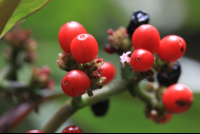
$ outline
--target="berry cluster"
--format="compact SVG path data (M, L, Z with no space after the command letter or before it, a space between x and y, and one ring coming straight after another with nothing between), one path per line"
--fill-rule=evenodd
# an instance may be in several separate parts
M127 28L121 27L115 31L111 29L108 30L108 42L103 49L109 54L114 53L120 54L121 62L123 66L123 78L133 83L129 87L136 85L142 80L145 79L153 84L157 78L158 86L156 87L151 86L147 88L147 93L156 96L155 102L158 104L152 105L147 102L147 106L145 110L146 115L154 121L161 123L168 121L171 117L173 113L181 113L189 109L192 103L194 98L192 93L188 87L182 84L177 84L179 77L181 73L181 65L177 60L183 56L186 50L186 43L182 37L175 35L169 35L161 39L158 30L152 25L148 24L149 20L149 16L146 12L142 11L135 11L131 17L131 20ZM138 92L135 88L130 91L134 96L137 95L144 100L144 96L142 96L142 91L138 90ZM134 73L130 74L126 73L127 67L125 66L130 66L131 70ZM154 72L156 75L155 77Z
M40 68L33 67L33 72L31 82L30 84L34 85L34 86L39 88L41 89L45 89L45 88L50 90L54 87L55 83L54 82L51 78L50 75L51 75L51 71L49 67L48 66L44 66Z
M103 49L110 54L116 53L120 55L121 62L123 66L122 69L122 78L127 81L126 86L125 86L133 96L136 96L146 103L145 112L146 116L156 123L164 123L168 121L172 118L172 114L185 112L191 107L194 97L192 93L188 87L182 84L177 84L181 71L181 66L178 59L182 57L186 50L186 43L182 37L175 35L169 35L160 40L160 33L155 27L149 24L149 15L143 11L135 11L132 16L129 24L127 28L121 27L116 30L110 29L107 31L108 35L107 42ZM65 24L60 28L58 39L63 52L58 55L59 59L56 61L59 68L68 72L63 78L61 85L63 92L72 98L72 105L79 106L75 104L81 102L80 97L87 92L89 97L93 96L93 90L101 88L115 78L116 70L113 64L109 62L103 62L103 58L98 58L98 44L95 38L90 34L88 34L84 27L78 22L73 21ZM101 117L106 114L110 105L110 101L108 97L105 100L91 105L91 109L95 116ZM140 87L140 83L144 80L148 82L145 90ZM66 128L65 132L69 132L69 128ZM70 130L74 130L71 127ZM95 100L95 95L93 99Z
M83 133L83 131L78 127L74 125L72 125L67 127L61 132L64 133ZM44 133L42 131L38 130L29 130L29 131L25 133Z
M79 23L74 21L72 21L65 24L60 28L58 36L59 42L61 47L63 51L63 54L59 53L59 60L57 60L57 65L63 70L67 71L68 73L64 76L62 81L61 84L62 89L65 94L71 97L79 97L85 93L87 92L89 96L93 96L92 90L94 90L98 88L102 88L102 86L106 84L112 80L115 74L115 70L112 70L113 66L111 68L110 66L111 62L109 65L105 64L104 63L102 58L98 59L98 44L95 38L90 34L88 34L84 27ZM108 71L105 70L110 70Z
M37 46L37 42L32 38L31 37L31 30L29 29L24 30L22 29L18 26L17 26L11 31L9 31L6 35L5 33L4 40L9 44L9 48L6 49L4 53L4 57L9 61L10 60L14 57L17 57L16 52L16 51L20 50L19 54L20 53L23 53L24 57L24 61L29 63L33 63L36 58L37 54L36 52ZM18 67L23 66L19 64Z
M43 97L43 95L37 92L41 92L39 90L47 91L48 92L53 89L54 85L55 85L54 81L51 77L51 72L49 67L48 66L44 66L40 68L36 67L34 64L37 54L36 49L37 51L37 44L36 40L31 37L31 30L29 29L21 29L19 25L16 25L12 30L5 34L4 39L8 46L5 50L3 54L5 58L7 65L8 71L5 76L5 81L7 81L8 85L12 85L12 92L9 87L5 93L5 95L9 100L14 101L20 102L27 101L32 101L39 102ZM19 73L19 70L26 66L27 64L30 69L31 75L23 74L24 73ZM25 81L24 80L21 84L19 78L22 74L26 76L30 76L30 78ZM16 96L14 100L12 96ZM20 90L18 89L20 86Z
M79 97L87 92L89 96L93 96L92 90L100 88L104 85L109 83L115 76L116 70L113 64L109 62L103 62L102 58L98 59L98 44L96 40L92 35L87 33L84 27L77 22L73 21L65 24L60 28L58 40L63 51L63 54L59 54L59 60L57 60L57 65L62 69L69 72L63 77L61 84L63 91L67 96L73 97ZM91 107L93 113L97 116L101 116L105 115L108 109L109 105L109 99L95 104L94 103Z

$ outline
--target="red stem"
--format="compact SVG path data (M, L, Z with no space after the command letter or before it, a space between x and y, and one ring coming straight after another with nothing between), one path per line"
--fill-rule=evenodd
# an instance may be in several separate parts
M28 115L36 105L37 104L31 101L26 101L28 102L23 102L15 106L5 113L5 114L1 116L0 121L0 133L7 133L9 132L13 129Z

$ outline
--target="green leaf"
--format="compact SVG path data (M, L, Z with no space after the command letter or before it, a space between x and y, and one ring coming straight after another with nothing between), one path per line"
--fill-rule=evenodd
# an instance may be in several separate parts
M1 34L6 24L13 13L20 2L22 0L13 0L15 1L11 0L1 0L0 3L0 32Z
M51 0L0 0L0 38L2 38L6 32L12 28L16 23L22 20L39 10L49 2Z

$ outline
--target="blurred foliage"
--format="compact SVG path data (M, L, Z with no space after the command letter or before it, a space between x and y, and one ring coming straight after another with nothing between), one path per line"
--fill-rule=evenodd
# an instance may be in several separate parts
M10 29L18 22L25 18L29 16L40 9L46 4L50 1L48 0L33 0L35 1L29 0L21 0L13 2L12 0L12 2L8 0L7 1L0 0L1 7L0 11L3 11L3 14L1 14L1 20L7 22L7 25L6 23L5 28L3 24L4 29L1 29L4 31L0 31L0 38ZM2 3L4 3L7 2L8 5L9 3L9 7L4 7L3 8ZM10 19L8 20L4 20L5 18ZM8 11L12 11L11 13ZM3 15L5 16L2 17L2 15Z
M31 24L31 28L34 29L34 36L38 38L36 39L49 40L57 40L58 36L58 32L61 26L67 22L72 21L76 21L80 23L86 28L87 32L93 35L99 41L103 41L107 38L107 34L106 30L112 26L112 28L116 28L124 22L127 22L129 20L123 20L124 12L120 12L119 8L110 3L105 0L97 1L86 0L82 1L78 0L60 0L58 1L52 1L39 12L34 14L27 19L23 25L25 27L30 27L30 23Z
M39 45L38 56L38 60L36 61L36 65L41 67L43 65L49 65L52 70L52 73L58 87L60 87L60 83L63 77L67 73L64 71L59 69L56 64L56 60L58 59L58 53L62 52L58 42L58 32L61 26L67 22L72 21L76 21L82 24L86 28L87 32L93 35L97 40L99 44L99 57L104 58L104 61L110 61L115 64L118 72L116 79L120 79L120 69L119 56L115 55L110 55L103 52L102 46L107 42L107 29L111 28L116 29L120 26L127 26L129 22L128 16L122 7L113 0L108 1L104 0L95 1L93 0L86 0L82 1L78 0L52 0L42 9L26 19L22 26L24 28L32 28L33 37L37 40ZM200 95L196 94L194 104L191 109L187 112L179 115L175 115L168 124L160 125L151 122L150 119L146 119L143 112L144 108L144 103L143 103L137 99L133 99L127 92L125 94L112 97L110 110L106 116L102 118L96 118L91 112L89 107L83 109L77 112L72 118L75 124L79 125L83 130L85 132L158 132L196 132L200 132L199 125L200 115L199 117L200 108L198 103L200 102ZM200 30L200 18L199 16L200 10L198 6L200 2L199 0L185 0L189 9L189 12L186 20L181 28L169 34L176 34L181 36L187 41L187 47L186 56L188 56L200 60L199 50L200 50L199 42ZM6 103L0 101L1 107L6 107L4 110L8 108ZM0 50L4 50L5 44L1 40ZM161 31L161 37L166 36L169 32ZM0 66L3 67L3 58L0 56ZM30 120L27 124L32 123L33 127L38 125ZM141 9L139 4L137 9ZM27 127L22 124L20 126ZM63 103L63 100L59 101ZM42 128L42 126L38 126L38 127ZM132 12L130 12L131 17ZM19 132L20 130L15 131Z

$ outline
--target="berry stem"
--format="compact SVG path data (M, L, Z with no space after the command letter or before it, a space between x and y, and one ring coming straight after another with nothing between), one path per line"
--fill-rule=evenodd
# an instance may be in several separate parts
M154 62L154 67L153 65L152 71L156 72L160 70L163 65L168 64L170 64L162 60L156 55L156 58Z
M156 97L158 101L162 101L162 98L163 90L167 87L163 86L159 86L156 92Z
M110 97L114 95L119 94L126 91L127 89L127 83L125 80L123 80L113 83L111 83L105 86L101 89L98 89L93 91L94 95L93 97L90 97L86 94L82 95L80 103L73 103L74 100L71 98L64 103L63 105L55 114L49 121L45 126L42 131L45 133L52 133L56 131L63 123L75 113L78 109L95 104L109 98ZM81 98L77 98L75 99L79 99Z
M73 108L72 102L72 98L70 98L70 99L66 101L56 113L49 121L45 126L42 131L45 133L49 133L54 132L70 117L79 109L74 107Z
M15 48L14 48L13 52L12 52L10 61L7 62L10 62L11 66L11 69L9 74L7 78L7 79L12 80L17 80L17 67L18 69L17 64L17 60L18 62L20 61L16 59L18 59L19 49Z
M89 89L87 92L88 96L91 97L94 95L92 89Z
M136 84L132 86L134 87L130 90L129 91L133 96L137 96L138 97L148 105L155 106L155 105L157 101L155 97L150 94L145 90L144 90L141 88L139 88L139 84Z

